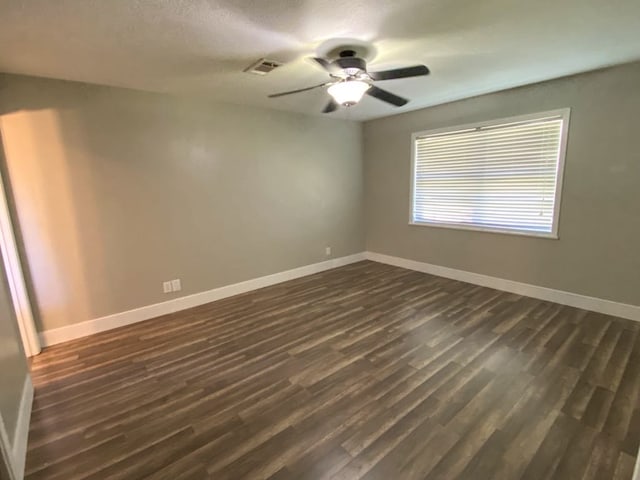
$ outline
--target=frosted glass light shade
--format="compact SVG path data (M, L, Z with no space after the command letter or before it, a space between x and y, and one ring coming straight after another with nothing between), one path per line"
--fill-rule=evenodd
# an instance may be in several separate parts
M363 81L357 80L347 80L334 84L328 88L328 92L339 105L350 106L359 102L364 94L370 87L370 85Z

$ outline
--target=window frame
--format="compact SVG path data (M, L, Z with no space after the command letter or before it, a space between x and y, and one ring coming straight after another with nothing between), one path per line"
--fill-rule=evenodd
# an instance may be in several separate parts
M475 231L552 239L559 239L559 224L561 205L561 197L563 185L566 153L567 148L570 116L571 109L567 107L553 110L522 115L514 116L426 130L412 133L411 138L411 152L409 222L410 226L443 228L448 229ZM494 227L488 227L439 222L414 222L415 182L416 172L417 138L433 135L513 123L532 122L550 117L562 117L562 125L554 196L554 208L551 232L542 232Z

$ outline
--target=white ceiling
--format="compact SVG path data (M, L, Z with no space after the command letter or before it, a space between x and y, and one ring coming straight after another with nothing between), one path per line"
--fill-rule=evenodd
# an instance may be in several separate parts
M0 71L64 79L170 93L203 95L216 100L318 114L328 99L322 89L277 99L268 99L266 94L322 83L328 75L304 58L315 54L333 38L351 38L372 44L377 53L369 62L370 71L424 62L433 71L429 77L379 82L379 86L411 99L407 106L397 109L368 96L357 106L330 115L360 120L369 119L610 65L640 59L640 0L200 0L0 0ZM286 65L264 77L245 74L241 70L261 57L285 61Z

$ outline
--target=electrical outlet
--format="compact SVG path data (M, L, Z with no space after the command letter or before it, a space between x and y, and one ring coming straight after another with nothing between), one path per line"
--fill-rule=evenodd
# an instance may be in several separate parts
M176 292L181 290L181 280L179 279L175 279L171 281L171 283L172 291Z
M326 256L330 256L331 254L331 247L329 246L328 245L325 249L325 254Z
M166 293L171 293L173 290L171 281L167 281L163 282L163 291L166 295Z

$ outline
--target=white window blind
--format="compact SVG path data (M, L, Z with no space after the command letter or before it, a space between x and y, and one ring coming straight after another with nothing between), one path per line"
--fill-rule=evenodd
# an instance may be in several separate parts
M488 123L445 131L429 132L414 135L412 223L552 236L557 234L558 205L569 109L560 111Z

